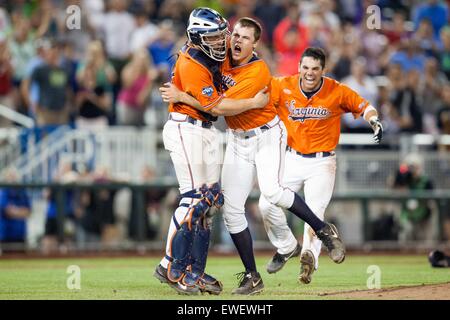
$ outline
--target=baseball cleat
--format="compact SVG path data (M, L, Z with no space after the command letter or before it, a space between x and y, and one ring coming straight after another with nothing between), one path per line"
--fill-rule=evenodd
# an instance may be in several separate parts
M255 271L250 272L243 272L236 274L239 281L239 285L238 288L233 289L232 294L241 295L252 295L260 293L263 291L264 285L261 277L259 273Z
M310 250L306 250L306 251L302 253L300 258L301 268L299 278L300 283L308 284L311 282L312 274L314 273L315 269L315 258L313 254Z
M199 290L203 293L207 293L215 295L219 295L223 290L223 286L221 282L213 277L205 273L200 278L198 284Z
M299 256L300 253L302 248L301 248L300 244L297 243L297 245L295 249L291 252L286 254L281 254L277 252L275 254L272 258L268 263L266 267L267 272L270 274L275 273L282 269L286 263L290 258Z
M337 229L333 224L329 223L324 223L327 225L320 230L316 232L317 237L319 238L328 250L330 258L336 263L342 263L345 258L345 248L344 244L340 238Z
M188 271L183 279L183 283L190 287L196 286L200 291L202 293L207 293L215 295L219 295L222 291L223 287L222 283L213 277L205 273L200 276L198 274Z
M153 274L155 278L156 278L162 283L166 283L178 293L184 295L197 295L201 292L197 286L190 287L192 286L187 286L180 281L178 282L173 282L168 278L167 273L167 269L162 266L159 264L155 270L154 274Z

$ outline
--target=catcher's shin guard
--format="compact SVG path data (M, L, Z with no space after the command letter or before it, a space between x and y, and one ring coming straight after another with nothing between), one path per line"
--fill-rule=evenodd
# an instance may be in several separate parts
M197 223L199 220L209 208L208 202L202 199L189 209L187 214L180 224L177 223L175 216L173 218L176 228L175 232L171 239L170 248L170 256L166 257L169 261L168 270L168 277L171 281L176 282L180 281L185 273L186 269L190 262L195 230Z
M167 275L170 281L177 282L181 280L184 275L185 271L190 259L190 257L194 235L194 230L190 230L187 221L184 221L180 227L176 230L171 240L171 244L170 257L166 257L169 261Z
M191 257L192 269L193 273L201 276L204 272L206 265L210 240L210 235L211 231L208 225L206 225L206 218L204 218L197 224L194 235Z

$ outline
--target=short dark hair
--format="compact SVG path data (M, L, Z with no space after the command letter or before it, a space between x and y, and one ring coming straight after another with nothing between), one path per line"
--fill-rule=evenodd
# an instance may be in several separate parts
M303 52L300 62L302 61L304 57L311 57L316 60L319 60L323 70L325 68L326 60L326 56L325 52L322 48L316 47L309 47Z
M255 42L259 40L261 36L262 31L262 27L260 23L254 19L249 17L242 17L244 18L240 18L237 22L236 25L239 24L243 27L247 27L255 29L254 30L254 34Z

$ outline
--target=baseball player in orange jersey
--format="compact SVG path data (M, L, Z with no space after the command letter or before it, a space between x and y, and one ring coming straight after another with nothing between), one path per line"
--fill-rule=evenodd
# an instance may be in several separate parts
M319 219L323 220L325 211L331 199L335 181L336 163L335 147L338 143L340 134L340 119L342 114L349 112L356 118L363 116L371 125L374 131L374 139L377 144L381 141L383 131L376 109L368 102L347 86L324 76L325 54L321 48L307 48L303 54L299 66L299 74L287 77L273 78L271 89L271 97L277 109L279 115L286 125L288 132L288 139L283 180L283 185L298 193L303 185L306 203L313 211ZM287 224L286 220L279 224L280 208L272 204L266 196L262 193L259 205L263 216L264 224L270 240L278 250L266 267L270 274L279 271L295 250L297 241ZM310 283L312 274L318 267L318 260L322 242L317 237L309 225L305 224L301 257L301 271L299 279L302 283Z
M310 224L320 238L324 241L332 259L338 264L345 259L345 249L334 226L318 219L299 196L289 189L283 187L281 181L286 145L287 134L285 126L276 113L273 103L269 101L265 108L250 110L231 116L224 116L229 127L227 145L222 172L222 183L224 198L223 215L225 223L245 267L245 271L239 274L239 286L231 293L248 295L261 292L264 286L261 276L257 271L253 252L252 241L245 215L245 204L253 185L254 179L257 177L261 192L270 203L289 210ZM231 60L225 61L222 73L223 81L227 87L224 96L229 98L246 99L270 84L271 75L266 63L255 55L254 51L261 33L261 27L255 20L248 18L241 18L235 26L231 36ZM180 101L197 107L201 105L187 94L178 92L173 86L163 91L163 97L169 100L174 97L175 101ZM272 222L276 224L286 222L282 210ZM300 247L297 247L297 256L300 252Z
M168 284L181 294L197 294L202 291L218 295L222 290L222 284L213 277L205 273L210 234L210 218L207 214L211 206L219 207L224 203L219 182L221 161L217 132L212 123L218 118L210 114L230 115L267 105L268 95L262 92L246 99L237 100L226 98L222 95L221 70L222 64L226 57L228 38L229 34L227 21L216 12L208 8L196 8L190 15L187 33L189 41L180 51L175 67L172 80L174 84L194 97L199 101L201 107L197 109L182 103L170 103L169 108L169 119L163 128L163 139L165 147L169 152L174 165L181 195L181 201L174 214L169 228L165 256L155 270L154 276L162 282Z

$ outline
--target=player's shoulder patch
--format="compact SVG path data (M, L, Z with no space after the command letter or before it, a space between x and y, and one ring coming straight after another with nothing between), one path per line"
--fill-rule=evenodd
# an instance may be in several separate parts
M211 97L214 91L214 90L212 86L209 86L202 88L202 95L209 97Z

